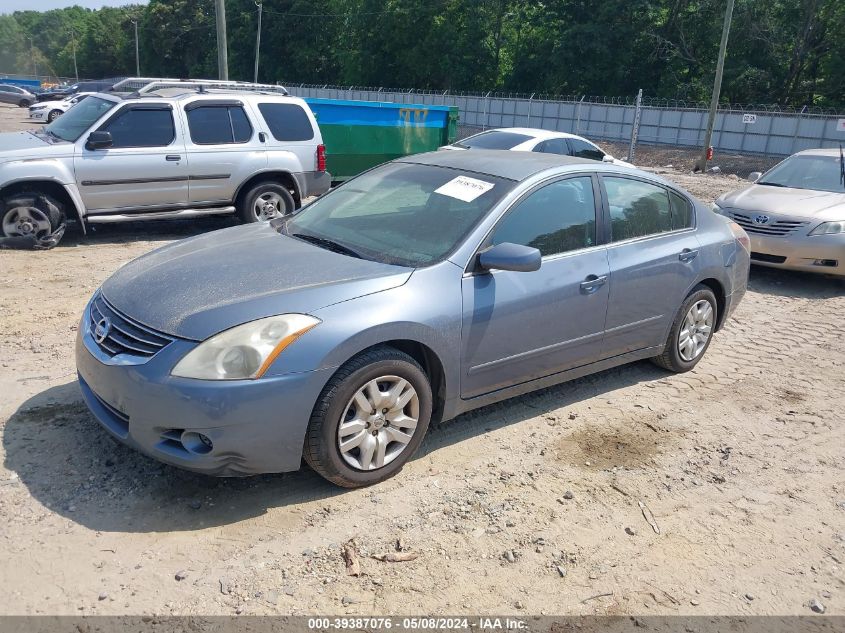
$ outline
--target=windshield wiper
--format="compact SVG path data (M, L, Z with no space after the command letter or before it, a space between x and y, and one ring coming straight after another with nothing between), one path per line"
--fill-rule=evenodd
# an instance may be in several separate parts
M757 184L776 187L781 187L785 188L788 186L783 184L769 181L758 181L754 184Z
M290 236L309 242L335 252L363 259L362 255L350 248L344 245L330 239L302 233L290 233Z

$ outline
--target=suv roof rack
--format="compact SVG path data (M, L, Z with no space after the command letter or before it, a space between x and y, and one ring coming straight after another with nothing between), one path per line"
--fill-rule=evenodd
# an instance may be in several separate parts
M270 93L278 93L284 95L289 94L286 88L280 85L254 83L248 82L202 79L147 78L137 77L130 77L120 81L112 86L111 91L127 91L134 92L140 95L165 88L188 88L201 93L207 88Z

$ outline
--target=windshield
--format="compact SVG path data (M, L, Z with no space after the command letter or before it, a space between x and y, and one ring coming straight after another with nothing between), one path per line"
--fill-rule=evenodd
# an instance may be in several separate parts
M845 186L842 181L840 156L796 155L785 160L762 176L757 184L840 193L845 192Z
M53 122L44 128L47 133L66 141L73 142L79 139L88 128L104 114L115 106L115 102L92 96L79 103Z
M490 131L466 138L454 144L457 146L467 148L490 149L509 150L516 146L532 139L532 137L527 135L510 132L496 131Z
M377 168L352 180L307 206L282 226L286 234L315 243L335 246L335 250L341 251L375 261L413 267L429 265L443 259L514 185L513 181L454 169L412 164L392 163Z

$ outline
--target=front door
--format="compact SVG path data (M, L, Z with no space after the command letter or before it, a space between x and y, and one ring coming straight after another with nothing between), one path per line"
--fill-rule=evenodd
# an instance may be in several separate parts
M141 210L156 210L183 205L188 202L188 166L182 131L174 121L173 111L169 105L155 104L134 104L121 109L99 127L97 131L108 131L112 137L112 146L104 149L91 149L86 146L87 134L79 140L75 161L76 177L83 200L89 213Z
M543 257L540 269L532 272L493 271L466 275L462 281L463 307L462 342L462 398L469 398L598 360L607 306L609 269L605 247L597 244L597 184L593 177L586 175L562 179L540 185L515 204L499 222L485 246L507 242L539 248Z

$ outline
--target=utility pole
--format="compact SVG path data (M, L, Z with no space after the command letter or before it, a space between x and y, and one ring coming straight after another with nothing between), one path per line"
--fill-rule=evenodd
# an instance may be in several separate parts
M256 41L256 47L254 69L254 83L258 83L258 78L259 56L261 36L262 15L263 9L263 2L256 0L255 4L258 8L258 23Z
M78 83L79 77L77 63L76 52L75 35L72 27L70 31L72 42L72 47L74 64L74 68L75 78Z
M719 51L715 77L707 125L701 157L698 166L701 172L705 172L707 167L708 152L712 138L713 129L717 112L724 68L724 64L734 5L734 0L727 0L727 2Z
M136 17L131 20L134 26L135 44L136 70L136 77L141 77L140 70L139 50L138 27L138 21Z
M220 80L228 80L227 40L226 29L225 0L215 0L216 15L217 33L218 63L218 74Z
M31 57L33 64L33 78L37 80L37 63L35 58L34 41L33 37L29 37L30 42L31 46Z

